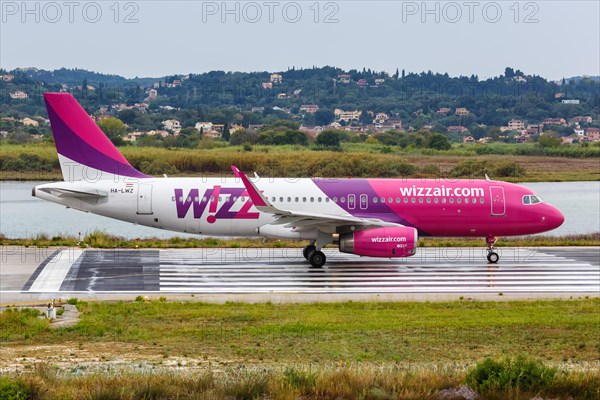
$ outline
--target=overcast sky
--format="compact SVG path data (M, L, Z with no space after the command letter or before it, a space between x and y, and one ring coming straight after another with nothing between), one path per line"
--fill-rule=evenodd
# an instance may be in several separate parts
M47 69L74 67L127 76L153 76L216 70L237 71L283 71L289 67L336 66L346 69L367 67L392 73L398 68L416 72L429 70L456 75L476 74L483 78L502 74L506 65L551 79L581 75L600 75L600 1L536 1L532 2L488 1L429 2L391 1L258 1L254 2L150 1L84 1L28 2L0 0L0 66L7 69L30 66Z

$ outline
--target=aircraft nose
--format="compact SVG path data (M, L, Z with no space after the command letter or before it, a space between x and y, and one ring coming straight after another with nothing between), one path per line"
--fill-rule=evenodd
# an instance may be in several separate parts
M565 219L564 216L561 211L556 208L552 206L550 206L547 214L546 215L546 222L550 227L550 229L553 229L557 228L562 225Z

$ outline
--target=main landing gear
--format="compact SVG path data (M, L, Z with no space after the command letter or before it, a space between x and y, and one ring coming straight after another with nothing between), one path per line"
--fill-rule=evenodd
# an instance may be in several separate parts
M324 253L319 250L315 245L315 241L311 241L309 245L306 246L303 250L303 255L309 262L312 266L316 268L320 268L324 265L326 261L326 257Z
M494 246L498 239L495 237L491 236L486 238L486 241L488 250L487 259L490 264L495 264L497 263L499 259L499 255L494 250Z

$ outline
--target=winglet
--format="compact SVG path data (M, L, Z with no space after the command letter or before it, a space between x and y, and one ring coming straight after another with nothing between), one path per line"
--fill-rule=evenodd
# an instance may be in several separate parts
M247 176L236 167L232 165L231 168L235 176L240 178L242 181L252 201L256 207L273 207L268 201L256 187L247 177Z

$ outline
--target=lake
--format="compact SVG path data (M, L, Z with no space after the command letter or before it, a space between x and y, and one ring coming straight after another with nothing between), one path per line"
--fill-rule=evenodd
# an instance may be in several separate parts
M70 209L32 197L31 192L32 187L46 182L21 182L5 181L0 183L0 232L8 238L30 238L42 233L51 236L64 235L75 236L97 230L116 232L128 239L154 237L160 238L181 237L192 237L185 234L144 227ZM542 196L545 201L559 208L565 216L565 223L559 228L544 235L586 234L600 231L600 182L561 182L559 183L528 183L522 184Z

